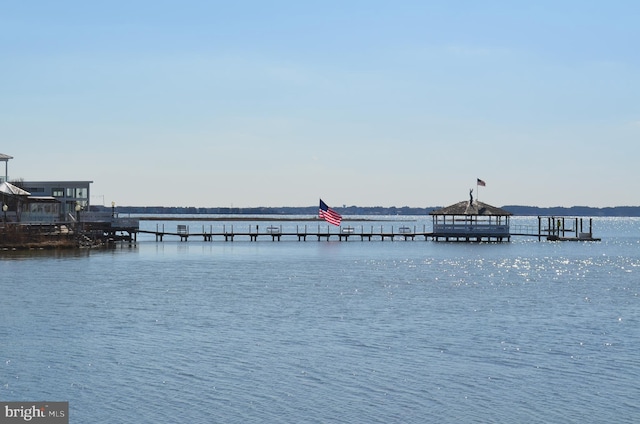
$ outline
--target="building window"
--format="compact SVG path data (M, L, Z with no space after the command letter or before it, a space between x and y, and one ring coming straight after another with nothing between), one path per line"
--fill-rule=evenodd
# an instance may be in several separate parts
M62 188L53 188L52 191L52 196L55 197L64 197L64 189Z
M74 197L83 199L87 198L87 189L83 188L77 188L76 191L76 196Z

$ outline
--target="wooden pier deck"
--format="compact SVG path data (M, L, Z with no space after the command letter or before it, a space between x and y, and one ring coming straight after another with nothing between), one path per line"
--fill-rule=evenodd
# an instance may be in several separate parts
M279 241L286 239L301 241L307 241L307 238L327 241L331 240L348 241L351 237L362 241L383 240L414 240L422 237L425 241L434 236L433 232L427 232L424 226L421 231L415 227L401 226L396 228L386 229L381 226L379 230L372 227L366 229L363 225L359 228L348 226L336 229L316 227L318 229L311 229L306 225L302 227L296 226L295 231L283 230L282 226L269 226L264 229L252 225L247 228L238 230L231 225L228 229L225 225L220 229L213 229L212 225L208 229L204 227L195 231L186 225L177 225L175 231L168 230L158 227L154 230L138 230L138 233L154 235L157 242L163 241L166 236L174 237L182 241L187 241L191 238L197 238L210 242L215 240L224 241L233 241L238 238L255 242L259 238L274 241Z
M344 226L340 227L322 226L296 225L295 230L281 225L270 225L263 227L256 225L241 226L225 225L215 228L212 224L207 227L203 225L196 229L188 225L174 225L175 230L166 230L164 225L157 225L155 230L138 230L138 233L154 235L156 242L162 242L167 237L175 238L183 242L193 239L199 239L206 242L219 241L231 242L238 239L253 242L260 240L283 241L281 240L305 241L309 240L326 241L334 240L341 241L357 240L362 241L388 241L400 240L404 241L429 240L459 242L485 242L498 241L492 233L456 234L436 233L427 229L426 224L421 227L404 225L396 226ZM601 241L591 236L591 222L588 232L575 231L578 225L571 229L563 223L559 230L555 225L543 226L541 219L538 226L515 226L505 239L509 240L510 236L533 237L550 241ZM582 222L574 221L582 227Z

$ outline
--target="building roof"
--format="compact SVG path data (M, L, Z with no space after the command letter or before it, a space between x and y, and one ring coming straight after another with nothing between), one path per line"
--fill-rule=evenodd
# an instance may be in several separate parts
M27 197L28 202L37 203L60 203L60 200L52 196L31 196Z
M513 214L505 210L476 200L475 202L464 201L436 210L430 212L430 215L467 215L490 216L510 216Z
M66 180L56 180L38 181L34 181L28 180L30 181L22 181L23 185L36 185L34 184L43 185L48 185L46 186L55 185L73 185L82 184L84 185L93 183L93 181L81 180L72 180L74 181Z

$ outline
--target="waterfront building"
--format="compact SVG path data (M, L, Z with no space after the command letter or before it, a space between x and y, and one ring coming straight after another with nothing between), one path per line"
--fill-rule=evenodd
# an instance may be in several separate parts
M94 181L25 181L20 183L21 187L30 193L23 207L23 213L29 213L33 221L47 221L51 220L72 221L76 219L78 213L88 210L90 205L90 186Z

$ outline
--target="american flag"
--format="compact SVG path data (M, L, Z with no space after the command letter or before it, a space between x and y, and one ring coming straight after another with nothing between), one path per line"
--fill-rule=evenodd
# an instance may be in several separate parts
M334 225L339 226L342 218L341 215L336 212L320 199L319 213L319 217Z
M486 183L482 180L478 178L477 179L477 185L480 186L484 186L482 187L486 186Z

